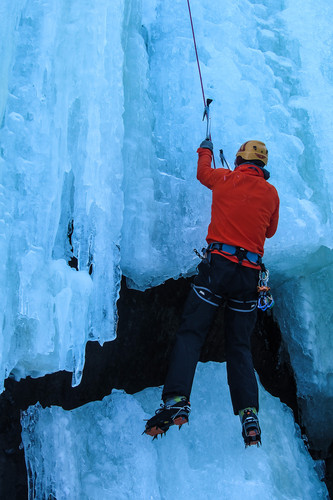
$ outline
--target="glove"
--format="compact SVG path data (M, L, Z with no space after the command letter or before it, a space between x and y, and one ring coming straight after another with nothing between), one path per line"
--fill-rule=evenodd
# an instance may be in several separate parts
M201 142L200 147L200 148L204 148L209 149L213 152L213 144L209 139L205 139L205 140Z

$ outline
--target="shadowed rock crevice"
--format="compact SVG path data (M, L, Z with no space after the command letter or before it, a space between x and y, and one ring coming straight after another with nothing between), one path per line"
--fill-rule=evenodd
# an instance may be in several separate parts
M20 447L21 439L20 412L39 401L43 407L57 405L69 410L95 400L99 400L111 393L112 389L122 389L129 393L134 393L151 386L158 386L163 384L175 335L179 325L184 304L190 288L190 279L170 280L160 286L143 292L128 289L123 278L118 307L119 321L116 339L101 346L96 342L88 342L86 348L86 360L81 384L77 387L71 387L71 373L63 371L35 379L29 377L18 382L11 379L6 380L6 389L0 397L0 486L1 498L27 498L26 472L23 451ZM263 385L269 392L283 401L294 411L295 419L298 420L296 386L288 355L283 343L278 326L271 314L259 312L258 319L252 341L254 364ZM202 350L201 361L224 362L223 307L218 311L216 319Z

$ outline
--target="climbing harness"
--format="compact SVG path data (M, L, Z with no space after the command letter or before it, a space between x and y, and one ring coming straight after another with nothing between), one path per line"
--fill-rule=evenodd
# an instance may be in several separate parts
M272 308L274 304L274 300L270 292L270 287L268 287L269 271L262 265L262 269L259 273L259 278L257 290L259 295L258 298L258 308L263 311Z
M200 81L202 93L204 104L204 113L203 120L207 117L207 125L206 138L211 140L210 125L210 119L209 106L213 99L207 99L206 101L205 95L202 76L201 71L197 48L194 29L190 4L190 0L187 0L189 14L193 40L197 63ZM213 151L212 155L214 168L216 168L214 153Z
M273 307L274 301L272 294L270 292L270 287L268 286L269 272L262 262L261 255L250 252L242 248L216 242L209 244L207 248L202 248L201 253L196 249L194 249L195 254L202 260L207 259L209 263L212 250L217 250L223 254L237 256L240 264L244 259L253 264L260 265L261 269L259 272L259 279L257 288L258 296L257 304L258 309L265 311ZM255 307L252 301L240 301L243 305L241 306L242 312L251 312ZM227 304L229 308L235 310L239 310L240 306L238 304L236 309L236 305ZM234 299L233 302L237 302Z
M246 260L252 264L257 265L261 265L262 263L260 255L249 251L243 248L235 246L217 242L213 242L208 245L207 250L209 252L216 250L220 252L229 256L236 256L240 264L244 260Z
M207 259L210 260L210 255L212 251L216 250L222 254L230 256L237 256L239 264L244 260L246 260L252 264L257 265L263 266L261 256L258 254L249 251L243 248L235 246L217 242L213 242L208 245L207 248L202 248L201 253L196 249L193 250L197 256L201 259L209 258Z
M239 299L230 298L227 302L227 307L231 310L232 310L236 312L246 313L250 313L256 310L257 306L257 300L237 300Z
M195 293L198 297L199 298L205 302L216 307L219 307L223 299L220 295L216 294L213 292L208 288L201 286L193 284L192 283L192 288Z

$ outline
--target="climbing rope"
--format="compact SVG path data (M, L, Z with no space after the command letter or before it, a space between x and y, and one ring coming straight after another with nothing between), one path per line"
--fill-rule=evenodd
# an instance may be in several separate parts
M193 39L194 45L199 74L202 92L204 104L204 107L206 107L206 102L204 90L202 77L200 65L197 48L195 36L194 28L191 11L190 4L189 0L187 0L188 7L190 19L191 26Z
M207 125L209 121L210 120L208 111L209 107L208 100L206 101L204 89L202 76L199 59L198 54L196 41L193 22L190 4L190 0L187 0L188 7L191 26L194 46L196 57L199 75L202 93L205 110L204 117L206 116L207 120ZM213 160L214 168L216 168L214 153L213 151ZM211 140L211 135L209 131L209 140ZM207 126L207 131L209 128L209 126ZM213 100L209 100L210 102Z

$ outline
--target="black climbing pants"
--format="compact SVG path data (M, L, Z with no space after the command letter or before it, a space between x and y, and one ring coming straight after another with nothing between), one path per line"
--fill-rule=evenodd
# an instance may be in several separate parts
M172 395L182 395L190 397L191 390L196 367L204 341L215 317L218 307L222 302L226 302L225 314L226 356L228 381L234 413L238 414L239 410L249 407L255 407L259 410L258 397L258 388L253 365L250 343L251 335L255 325L257 313L256 307L257 299L258 270L246 267L231 261L218 254L210 254L210 261L204 259L198 266L198 274L195 278L184 309L181 325L178 330L162 395L163 401Z

